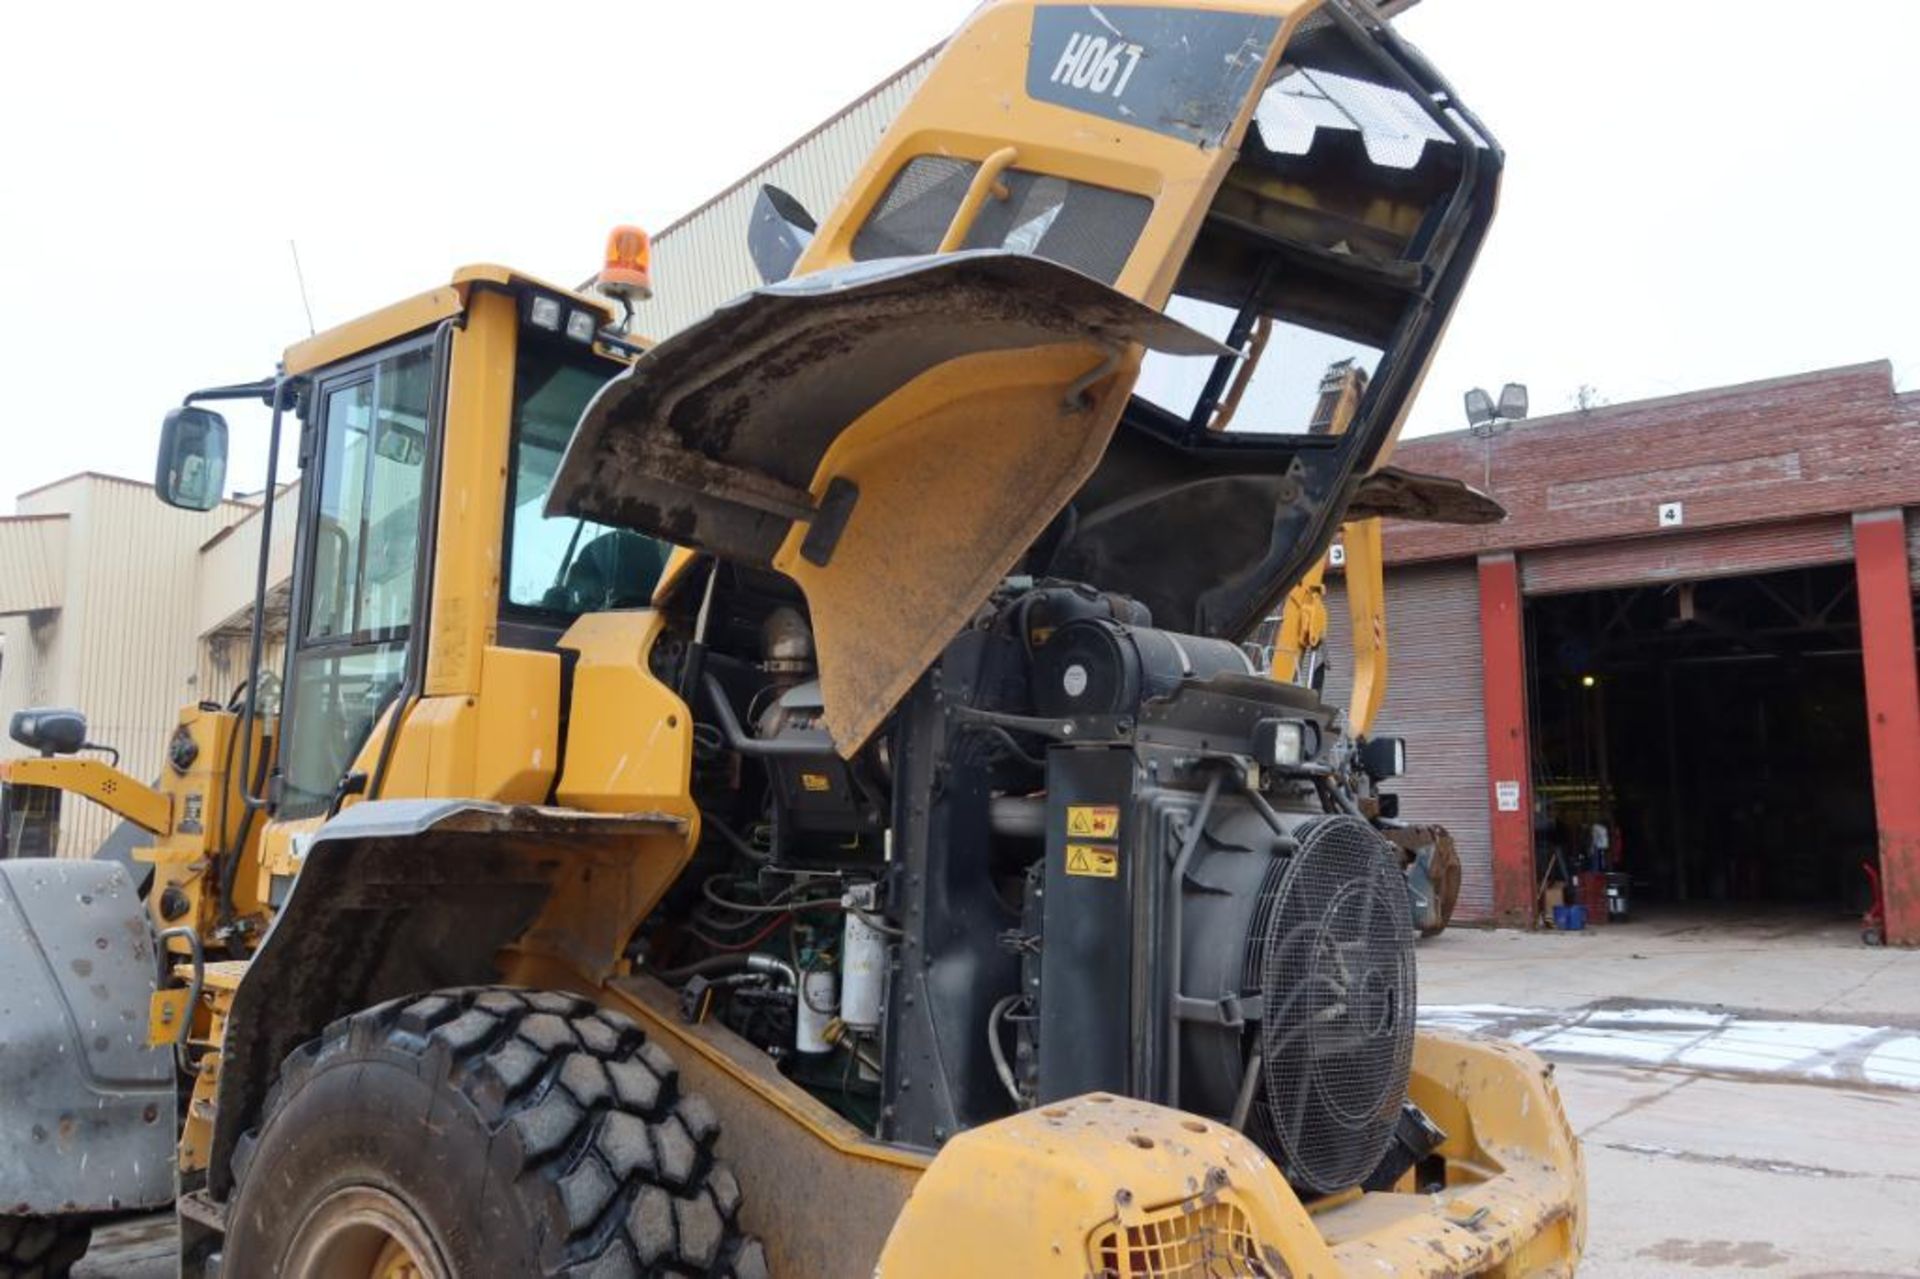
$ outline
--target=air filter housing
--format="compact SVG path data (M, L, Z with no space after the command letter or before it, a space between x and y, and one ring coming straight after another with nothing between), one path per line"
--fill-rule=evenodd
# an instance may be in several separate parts
M1059 626L1035 654L1032 670L1032 697L1039 714L1052 717L1131 715L1144 700L1168 696L1188 680L1204 680L1219 674L1252 675L1251 661L1238 645L1227 641L1186 635L1099 618L1082 618Z

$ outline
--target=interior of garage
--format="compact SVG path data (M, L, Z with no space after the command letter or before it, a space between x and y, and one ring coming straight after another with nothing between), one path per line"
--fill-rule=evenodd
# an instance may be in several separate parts
M1530 597L1526 609L1538 872L1545 874L1556 851L1569 871L1603 869L1629 875L1634 913L1676 904L1793 910L1831 917L1862 910L1870 892L1861 863L1875 855L1876 835L1855 572L1849 563L1767 573Z

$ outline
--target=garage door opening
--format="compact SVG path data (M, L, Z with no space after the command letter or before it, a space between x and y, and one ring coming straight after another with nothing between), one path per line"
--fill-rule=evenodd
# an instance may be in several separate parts
M1746 911L1836 919L1861 910L1868 892L1861 863L1876 856L1876 838L1855 572L1843 564L1745 576L1533 597L1527 607L1537 846L1542 871L1556 849L1572 871L1604 867L1630 876L1634 908L1739 906Z

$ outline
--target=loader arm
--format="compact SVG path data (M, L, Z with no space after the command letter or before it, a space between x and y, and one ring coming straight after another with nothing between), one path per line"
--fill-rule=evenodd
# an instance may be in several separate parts
M172 824L172 797L99 760L64 757L38 757L0 762L0 782L19 787L34 786L64 791L89 799L154 835L168 834Z

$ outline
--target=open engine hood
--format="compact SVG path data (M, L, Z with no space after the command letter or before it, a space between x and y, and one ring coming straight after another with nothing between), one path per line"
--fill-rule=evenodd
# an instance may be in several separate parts
M1272 612L1299 578L1300 551L1317 529L1374 516L1437 523L1474 524L1497 523L1506 514L1498 502L1457 480L1384 466L1344 483L1333 472L1332 437L1290 435L1171 438L1138 412L1129 412L1099 466L1037 549L1030 565L1034 572L1128 595L1147 605L1156 626L1216 638L1243 640Z
M738 562L781 570L800 584L812 614L829 731L843 753L857 749L1099 465L1129 394L1143 347L1175 354L1218 355L1214 340L1076 271L1027 254L979 251L864 263L812 273L751 292L656 346L598 394L585 413L552 486L547 510L629 528Z

